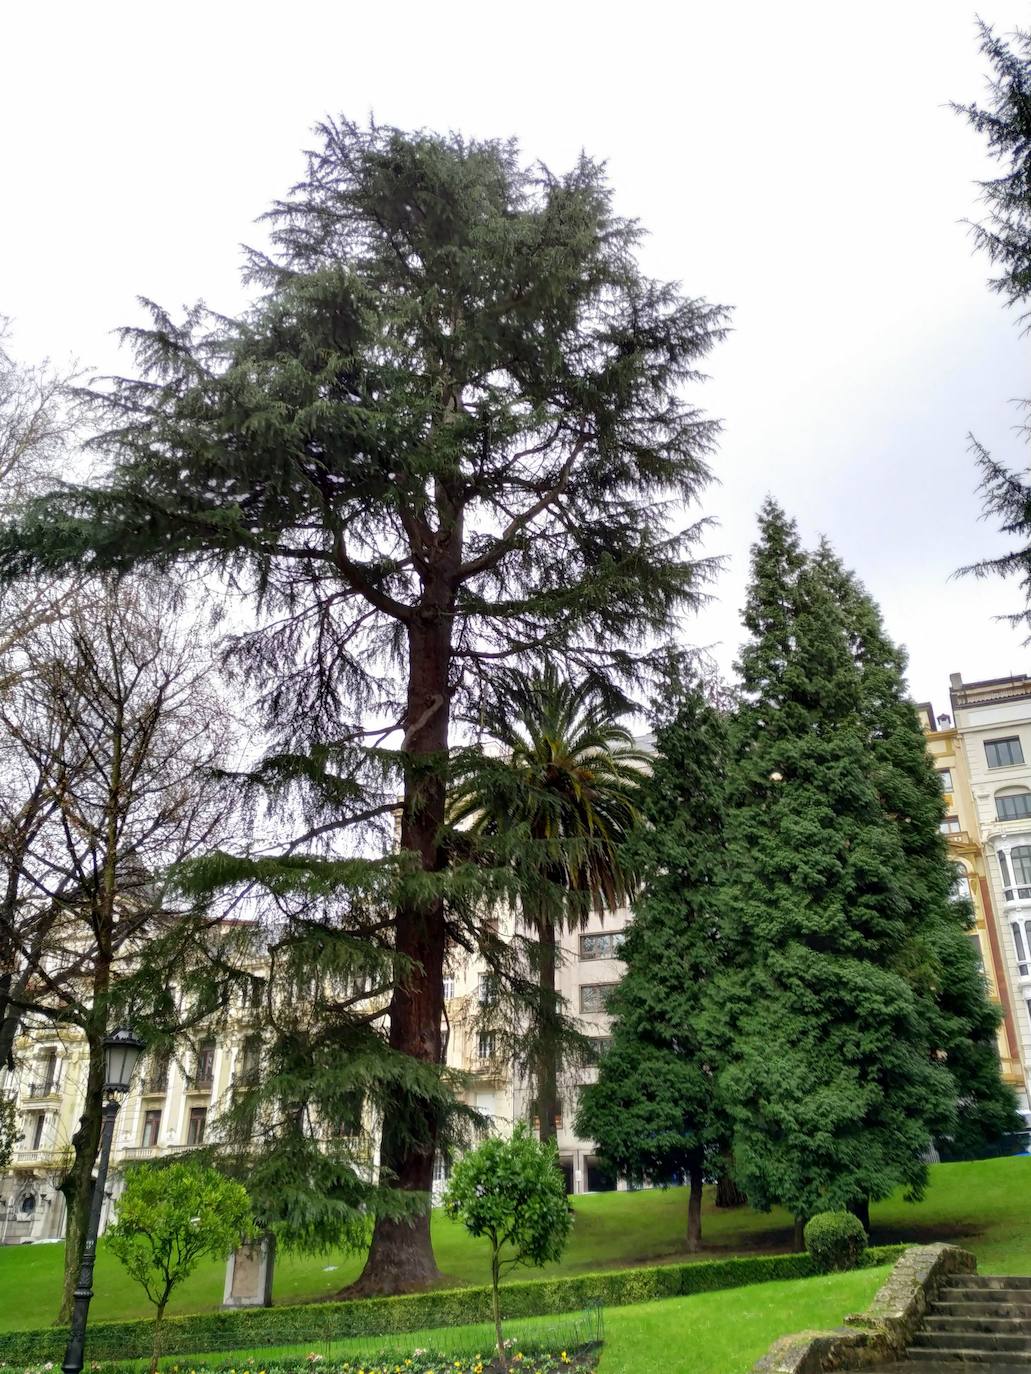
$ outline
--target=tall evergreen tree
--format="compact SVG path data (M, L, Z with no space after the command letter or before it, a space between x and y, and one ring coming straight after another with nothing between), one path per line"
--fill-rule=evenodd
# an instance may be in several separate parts
M151 328L127 331L143 375L114 381L99 402L109 425L100 443L112 466L97 484L62 489L32 504L0 540L0 570L7 579L77 565L99 568L182 565L225 577L258 607L259 625L237 642L237 658L264 689L265 725L276 752L257 777L260 785L300 788L309 828L287 852L225 863L221 879L310 898L323 943L356 940L350 920L390 909L385 938L396 961L378 1067L368 1067L384 1100L379 1177L419 1204L418 1215L379 1214L360 1289L395 1292L436 1279L427 1207L441 1123L451 1097L442 1066L443 967L450 947L480 944L483 874L448 870L443 832L451 723L459 707L475 717L481 681L501 661L553 659L605 681L638 675L648 667L644 646L665 640L697 597L702 568L680 511L699 494L716 430L683 396L724 325L724 312L643 276L635 257L640 229L615 215L602 169L584 157L563 177L521 165L514 143L482 143L341 122L323 125L304 178L270 213L272 255L250 254L247 271L259 294L240 320L196 309L180 324L156 308ZM400 791L400 855L377 857L348 836L391 814ZM396 749L373 749L394 726Z
M996 1036L1000 1015L987 998L984 977L971 935L973 906L957 888L957 874L940 827L945 811L942 793L905 680L906 654L886 633L879 608L862 585L824 542L815 557L815 566L842 613L849 645L860 677L861 722L868 745L870 773L883 809L896 828L903 862L896 878L906 904L907 944L896 962L921 1000L933 1043L945 1056L958 1106L952 1145L968 1153L1020 1127L1013 1094L1001 1079Z
M675 710L658 723L655 752L644 788L644 824L629 845L644 886L620 951L627 971L608 1002L613 1018L611 1045L601 1057L597 1081L584 1089L577 1118L577 1133L595 1141L604 1163L635 1183L665 1183L673 1174L686 1173L690 1184L686 1248L700 1248L703 1173L706 1161L725 1141L725 1120L719 1104L713 1060L705 1051L705 992L720 955L719 893L723 875L723 796L725 741L722 717L696 687L682 690Z
M626 847L639 821L640 782L647 761L594 682L568 683L549 665L540 675L504 674L492 695L484 722L491 741L502 753L470 753L457 775L451 801L451 824L488 843L502 837L517 877L520 919L536 938L521 942L534 976L522 997L507 998L510 1048L506 1057L529 1085L541 1141L556 1140L562 1072L585 1061L591 1045L569 1016L557 989L561 930L584 926L592 910L603 915L625 904L637 885Z
M733 725L728 788L727 935L736 963L716 988L731 1028L720 1088L732 1120L735 1167L753 1205L783 1204L800 1220L822 1209L861 1204L903 1185L916 1196L925 1184L927 1145L954 1123L954 1089L912 984L899 969L910 943L900 829L884 812L870 768L859 671L850 652L843 616L823 577L806 561L794 526L771 500L763 506L745 617L751 636L741 655L743 700Z

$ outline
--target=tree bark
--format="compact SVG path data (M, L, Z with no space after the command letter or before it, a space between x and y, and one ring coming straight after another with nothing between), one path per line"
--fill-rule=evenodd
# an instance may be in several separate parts
M504 1341L501 1317L499 1288L500 1276L499 1255L496 1246L492 1255L492 1311L495 1329L495 1335L499 1361L503 1370L507 1371L509 1367Z
M57 1320L58 1324L66 1324L70 1321L77 1279L84 1251L92 1196L93 1172L99 1151L102 1123L104 1072L104 1058L101 1034L92 1029L87 1035L89 1061L84 1105L78 1126L72 1138L73 1158L71 1166L59 1186L66 1202L66 1229L61 1303Z
M157 1304L155 1313L152 1344L152 1353L149 1374L157 1374L161 1350L161 1340L163 1333L163 1320L169 1294L167 1290L161 1301Z
M734 1208L746 1205L747 1197L738 1186L729 1172L729 1161L725 1160L724 1169L717 1182L716 1189L715 1204L717 1208Z
M800 1217L796 1217L794 1221L793 1240L793 1253L800 1253L805 1250L804 1235L804 1227L807 1219Z
M434 1105L417 1093L402 1091L384 1116L380 1154L381 1181L393 1184L413 1196L414 1215L400 1219L377 1217L367 1262L357 1282L346 1291L349 1296L404 1293L428 1286L440 1278L430 1238L430 1197L439 1123ZM446 862L439 842L445 811L450 683L450 624L444 614L409 624L410 673L404 749L407 754L400 841L402 850L415 852L425 872L439 872ZM440 1066L442 1051L443 973L445 950L445 918L442 898L422 903L411 901L398 907L395 948L413 964L411 970L396 982L390 1005L389 1047L426 1065Z
M541 1002L541 1042L537 1078L537 1102L539 1138L543 1142L557 1142L556 1118L559 1114L556 1031L556 982L557 942L554 924L543 914L537 922L540 951L539 987Z
M702 1220L703 1176L702 1161L699 1157L689 1163L688 1170L690 1187L688 1209L687 1244L687 1252L696 1252L702 1248Z
M847 1209L860 1220L869 1238L870 1232L870 1199L867 1197L851 1202Z

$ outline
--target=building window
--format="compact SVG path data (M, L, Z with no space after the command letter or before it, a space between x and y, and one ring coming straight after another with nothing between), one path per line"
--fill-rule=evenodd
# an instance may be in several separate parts
M997 818L1001 821L1021 819L1031 816L1031 792L1024 791L1006 794L1000 794L996 795Z
M443 979L443 997L445 1001L449 1000L453 998L455 985L454 978L449 976Z
M1013 922L1011 926L1019 973L1022 977L1027 976L1029 971L1028 958L1025 946L1024 935L1018 922Z
M154 1054L150 1064L150 1072L144 1083L144 1091L154 1093L167 1091L169 1070L169 1055L165 1053Z
M162 1113L160 1109L153 1109L145 1111L141 1141L142 1147L156 1147L158 1143L159 1132Z
M579 996L580 1012L603 1012L607 1010L607 999L615 985L614 983L580 985Z
M477 997L480 1005L493 1005L497 999L497 990L495 977L491 975L481 975L478 982Z
M1009 858L1015 883L1018 889L1025 888L1031 888L1031 846L1027 845L1016 846L1010 851Z
M953 866L953 879L949 895L951 901L955 903L969 903L971 891L970 883L965 866L956 862Z
M42 1084L42 1092L49 1094L56 1089L56 1074L57 1058L55 1050L48 1050L43 1056L41 1072Z
M1031 1020L1031 999L1026 999L1026 1005L1028 1012L1029 1016L1029 1020Z
M584 961L589 960L618 957L623 943L624 932L608 932L580 935L580 959Z
M612 1036L596 1036L590 1038L592 1056L595 1062L600 1061L601 1057L611 1048L612 1042Z
M943 792L950 793L954 791L951 769L949 768L938 769L938 776Z
M482 1060L492 1058L495 1053L495 1037L494 1033L480 1031L478 1037L478 1058Z
M239 1056L237 1074L237 1081L244 1085L253 1085L258 1081L260 1065L261 1043L260 1038L256 1036L249 1036L244 1040Z
M213 1084L214 1071L215 1043L210 1041L202 1044L197 1053L195 1087L209 1087Z
M958 816L954 815L948 815L942 821L939 828L943 834L959 833L960 829L960 822Z
M443 1187L447 1182L449 1175L449 1171L446 1160L440 1154L436 1154L434 1158L433 1171L433 1176L432 1180L434 1187Z
M31 1150L41 1150L47 1115L41 1112L36 1115L33 1127Z
M203 1143L205 1132L207 1111L206 1107L195 1107L190 1109L186 1144L192 1146L198 1146Z
M985 741L985 749L988 768L996 768L1023 764L1024 760L1019 737L1008 737L1002 739Z
M31 1193L23 1195L20 1205L20 1210L23 1216L30 1216L34 1213L36 1205L36 1196Z
M971 933L968 937L971 941L975 950L979 967L983 975L984 971L982 948L980 938L977 933Z
M240 1004L243 1009L260 1007L264 999L265 980L260 976L246 976L240 987Z

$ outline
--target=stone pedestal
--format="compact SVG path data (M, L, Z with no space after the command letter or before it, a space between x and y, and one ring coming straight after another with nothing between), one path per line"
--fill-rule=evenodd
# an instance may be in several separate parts
M228 1308L270 1306L274 1259L274 1237L266 1236L260 1240L239 1247L230 1254L227 1263L222 1307Z

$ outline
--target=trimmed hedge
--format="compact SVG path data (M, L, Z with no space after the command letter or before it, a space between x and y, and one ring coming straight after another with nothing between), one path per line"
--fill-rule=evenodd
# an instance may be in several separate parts
M237 1309L166 1318L162 1338L162 1356L328 1341L349 1337L388 1335L491 1321L490 1288L473 1287L392 1297L265 1308ZM808 1253L725 1259L618 1270L505 1284L500 1292L505 1319L573 1312L593 1303L619 1306L770 1281L811 1277L817 1272ZM88 1327L86 1361L102 1359L124 1360L149 1357L153 1323L138 1319L130 1322L95 1322ZM61 1362L67 1338L67 1329L49 1328L0 1333L0 1362ZM863 1265L871 1266L895 1260L907 1247L897 1245L869 1248Z

